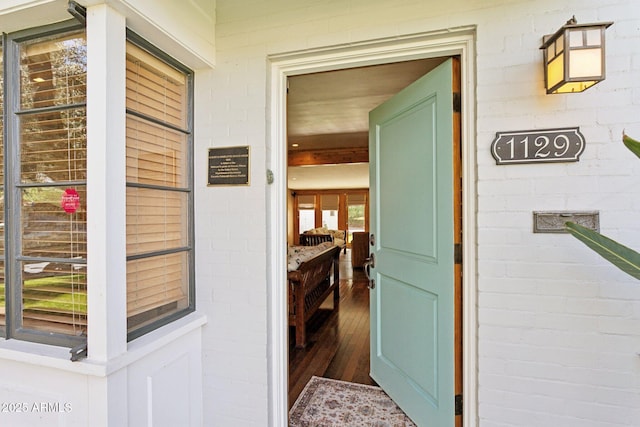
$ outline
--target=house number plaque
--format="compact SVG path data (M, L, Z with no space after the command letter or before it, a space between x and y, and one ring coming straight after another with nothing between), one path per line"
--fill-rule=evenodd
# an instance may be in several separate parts
M503 132L497 132L491 147L491 152L498 165L507 164L549 162L577 162L585 146L585 141L577 126L572 128Z

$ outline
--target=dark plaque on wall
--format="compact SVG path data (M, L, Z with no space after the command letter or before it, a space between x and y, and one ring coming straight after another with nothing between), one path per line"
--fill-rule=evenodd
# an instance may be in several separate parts
M240 146L234 147L210 148L208 154L208 185L212 186L223 185L221 186L238 185L249 185L249 146Z
M498 165L524 163L551 162L577 162L585 146L585 141L577 126L572 128L503 132L497 132L491 147L491 152Z

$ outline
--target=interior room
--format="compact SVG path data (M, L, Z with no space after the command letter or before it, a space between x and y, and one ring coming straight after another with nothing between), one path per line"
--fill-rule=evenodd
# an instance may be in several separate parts
M435 58L293 76L288 79L287 106L288 180L288 216L289 276L309 258L297 258L298 266L290 260L301 255L294 248L315 247L316 252L332 244L340 248L333 264L338 270L337 293L328 289L318 294L322 301L313 302L312 312L304 322L304 343L298 342L300 326L294 326L291 317L294 303L291 295L300 284L289 279L289 343L289 402L291 406L311 377L318 376L364 384L376 384L369 376L369 293L365 262L369 252L369 112L441 63L443 59ZM331 281L331 271L321 270ZM305 257L314 257L310 251Z

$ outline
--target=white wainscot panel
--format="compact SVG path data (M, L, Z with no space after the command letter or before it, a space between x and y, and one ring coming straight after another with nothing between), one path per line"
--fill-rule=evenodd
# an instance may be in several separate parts
M202 424L202 369L200 331L195 334L191 334L173 342L133 364L128 367L129 419L129 425L134 426L142 425L167 426L196 426Z
M68 349L12 340L0 341L0 426L23 427L58 426L71 427L148 426L201 426L203 422L202 413L202 360L201 327L207 322L204 316L194 313L135 340L128 345L128 351L104 364L88 359L71 363Z
M74 374L45 367L40 367L13 361L3 361L0 365L0 426L48 426L86 426L88 422L89 395L87 391L87 380L85 375Z

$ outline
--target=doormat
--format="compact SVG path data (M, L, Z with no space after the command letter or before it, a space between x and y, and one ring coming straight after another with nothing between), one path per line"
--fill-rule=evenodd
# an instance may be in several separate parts
M322 427L365 426L388 427L415 427L415 425L380 387L353 383L313 376L306 386L292 407L289 414L289 427Z

